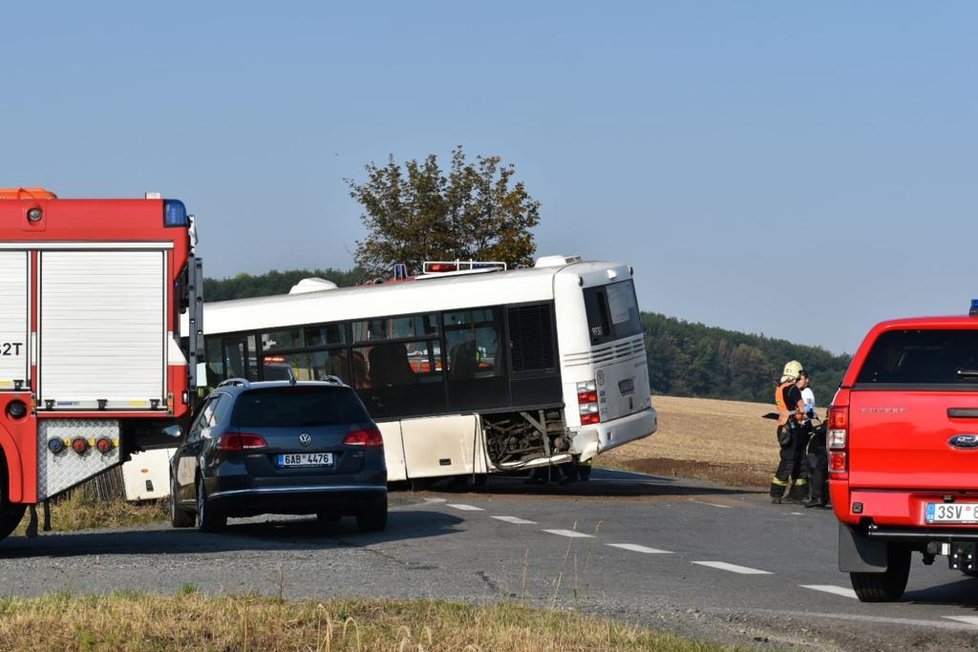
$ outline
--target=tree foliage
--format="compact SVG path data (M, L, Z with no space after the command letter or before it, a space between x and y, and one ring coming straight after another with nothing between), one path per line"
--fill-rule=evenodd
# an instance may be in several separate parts
M364 270L357 268L347 271L329 268L312 270L293 270L282 272L276 270L260 275L254 275L242 273L230 278L220 279L204 278L204 297L206 302L211 302L254 297L287 294L291 288L302 279L317 277L332 281L339 286L349 286L361 283L369 277Z
M366 165L367 180L362 183L346 178L351 197L361 204L364 210L361 219L368 232L367 238L357 242L356 259L358 265L374 275L389 275L393 263L406 263L411 273L419 273L424 260L489 260L506 262L512 265L529 264L536 247L530 230L538 224L540 203L530 196L522 183L514 180L515 168L511 165L501 165L499 156L478 156L474 163L467 162L461 145L453 150L450 169L446 175L440 168L435 155L430 155L422 161L411 160L400 166L391 155L386 166Z
M849 355L835 355L822 348L795 344L784 340L710 327L652 313L642 313L651 385L654 394L658 394L764 402L773 402L773 392L786 361L797 360L809 371L819 406L824 408L830 401L851 359Z

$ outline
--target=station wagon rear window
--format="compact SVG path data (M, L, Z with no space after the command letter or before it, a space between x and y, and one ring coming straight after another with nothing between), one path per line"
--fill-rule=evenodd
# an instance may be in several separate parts
M354 392L348 388L334 387L291 386L285 387L255 389L244 392L237 398L231 417L231 426L296 427L347 423L368 422L370 418Z
M912 330L890 331L881 334L874 344L856 379L856 384L888 384L953 386L978 384L978 330Z

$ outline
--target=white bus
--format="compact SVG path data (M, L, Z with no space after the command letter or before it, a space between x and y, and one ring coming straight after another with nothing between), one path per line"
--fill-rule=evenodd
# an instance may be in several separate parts
M303 380L335 375L354 387L383 433L390 482L451 476L484 480L486 474L558 466L571 477L587 478L591 459L599 453L654 433L658 424L651 400L644 336L629 265L552 256L539 259L534 267L507 271L470 263L425 264L428 274L396 281L341 289L326 281L304 280L287 295L205 303L203 316L208 386L233 376L257 380L294 377Z

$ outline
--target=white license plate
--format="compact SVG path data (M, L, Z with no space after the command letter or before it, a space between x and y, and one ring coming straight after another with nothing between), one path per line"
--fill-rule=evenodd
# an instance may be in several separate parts
M978 523L978 503L926 503L925 519L926 523Z
M332 453L328 452L319 452L317 453L283 454L278 455L278 462L279 466L286 467L320 466L332 466L334 462Z

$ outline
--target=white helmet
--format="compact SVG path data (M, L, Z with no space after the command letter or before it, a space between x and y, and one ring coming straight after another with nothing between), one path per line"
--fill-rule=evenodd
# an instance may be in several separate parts
M784 367L780 381L781 383L797 380L804 371L802 364L795 360L787 362Z

